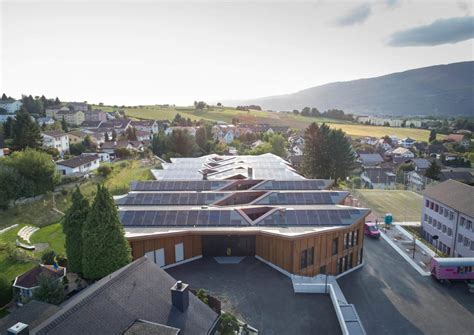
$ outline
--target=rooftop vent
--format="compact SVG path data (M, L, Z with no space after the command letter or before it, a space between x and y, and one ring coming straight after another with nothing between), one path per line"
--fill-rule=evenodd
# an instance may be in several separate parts
M7 334L10 335L28 335L29 333L29 327L28 325L21 322L18 322L7 330Z

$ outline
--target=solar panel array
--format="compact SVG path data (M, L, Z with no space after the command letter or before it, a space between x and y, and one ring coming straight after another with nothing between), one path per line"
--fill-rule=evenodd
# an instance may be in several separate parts
M179 193L177 192L171 192L165 193L130 193L124 197L116 200L116 204L124 206L126 205L130 206L137 205L146 205L150 206L155 205L208 205L227 196L229 193L210 192L212 193L188 192Z
M235 210L171 210L159 211L153 210L135 211L120 211L120 217L121 221L124 226L143 227L207 227L230 227L249 226L249 223ZM258 221L257 226L291 226L295 227L302 226L335 226L350 225L363 216L367 210L359 209L338 209L336 210L295 210L277 211L262 220Z
M291 180L287 181L281 180L268 180L257 186L252 189L258 190L320 190L325 189L329 185L327 180L311 180Z
M348 192L289 192L281 193L277 192L273 192L256 202L256 204L269 205L291 205L334 204L338 204Z
M365 214L365 210L358 210L339 209L335 210L294 210L278 211L258 222L257 226L331 226L350 225Z
M162 181L147 181L133 182L131 186L131 191L203 191L216 190L221 188L231 183L231 181L227 181L223 180L222 181L216 180L217 181L201 180L177 181L164 180Z
M151 226L168 227L192 227L197 226L201 227L208 226L216 227L235 226L248 226L248 223L238 212L229 210L189 210L183 211L177 210L155 211L151 210L149 211L124 211L120 212L120 217L121 221L124 226L143 227Z

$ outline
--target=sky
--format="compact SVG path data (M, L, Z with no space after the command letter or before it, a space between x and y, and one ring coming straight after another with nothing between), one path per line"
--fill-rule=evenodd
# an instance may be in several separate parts
M292 2L259 0L251 1L102 1L0 1L0 91L17 98L24 94L58 96L61 100L122 105L167 104L190 105L196 100L211 102L260 97L288 93L331 82L366 78L426 66L474 60L474 19L472 2L451 0L439 1L393 0L365 1L320 1Z

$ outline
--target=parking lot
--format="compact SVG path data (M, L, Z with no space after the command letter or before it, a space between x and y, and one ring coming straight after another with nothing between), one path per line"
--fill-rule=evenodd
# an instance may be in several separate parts
M262 334L341 334L340 327L332 304L329 296L321 294L295 294L290 279L282 274L252 257L247 257L239 264L217 264L213 258L206 258L172 268L167 270L173 277L190 284L193 289L203 288L221 300L223 309L231 311L243 320L260 330Z
M470 335L474 334L474 295L468 292L467 285L463 283L449 284L442 284L429 277L423 277L415 270L383 240L373 240L366 237L365 241L364 258L365 266L361 269L342 277L338 282L348 302L354 304L368 334L443 334Z

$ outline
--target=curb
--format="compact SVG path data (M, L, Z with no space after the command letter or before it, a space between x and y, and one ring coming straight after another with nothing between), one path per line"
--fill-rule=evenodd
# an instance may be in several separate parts
M417 264L392 241L391 240L388 236L382 232L381 233L381 237L399 254L417 271L423 276L431 276L431 273L425 271Z

